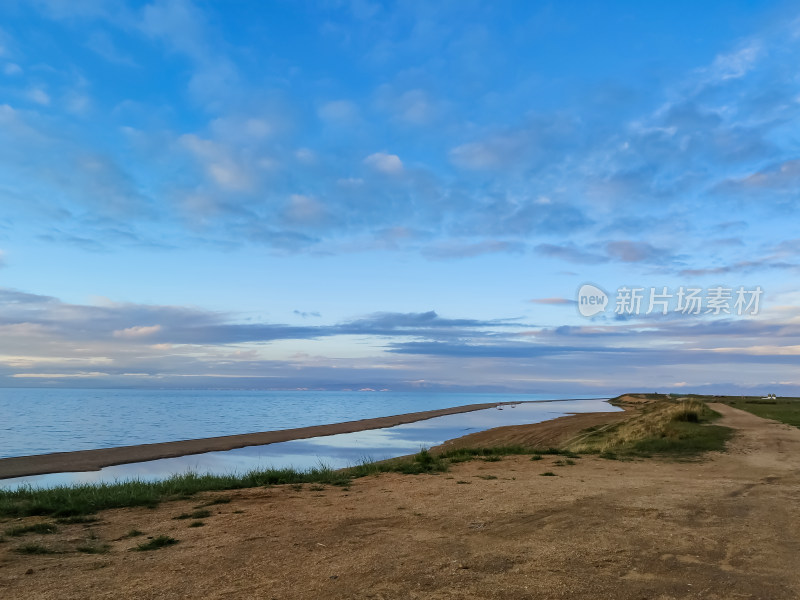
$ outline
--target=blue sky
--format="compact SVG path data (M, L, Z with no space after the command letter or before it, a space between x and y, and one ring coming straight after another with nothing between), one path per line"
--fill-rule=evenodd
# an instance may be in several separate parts
M497 390L585 394L639 389L800 393L800 235L797 224L800 182L800 10L788 2L379 2L10 0L0 13L0 385ZM614 294L620 287L764 289L758 314L615 314ZM587 320L576 310L576 292L583 283L595 283L612 297L608 310Z

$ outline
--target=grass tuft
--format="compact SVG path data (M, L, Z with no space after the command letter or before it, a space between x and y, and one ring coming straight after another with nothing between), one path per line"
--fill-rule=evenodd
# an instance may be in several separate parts
M92 543L88 544L85 544L77 547L77 551L88 554L105 554L110 550L111 546L108 544L97 544Z
M150 551L173 545L177 544L179 541L167 535L160 535L146 542L143 542L131 550L136 551Z
M123 537L128 538L138 537L144 535L144 532L141 531L137 529L131 529L128 533L123 536Z
M209 517L213 514L208 510L202 509L200 510L196 510L190 513L184 513L172 518L175 520L196 519L200 519Z
M18 537L28 533L45 534L54 534L59 530L53 523L38 523L31 525L14 527L6 530L6 534L13 537Z
M37 555L58 554L59 552L48 548L40 544L36 543L27 543L29 544L24 544L14 549L15 552L21 554L33 555Z
M205 507L226 504L230 503L232 499L230 496L221 496L203 503L195 507L199 509Z
M96 517L84 516L73 516L69 517L64 517L56 519L56 523L61 524L85 524L98 522L100 519Z

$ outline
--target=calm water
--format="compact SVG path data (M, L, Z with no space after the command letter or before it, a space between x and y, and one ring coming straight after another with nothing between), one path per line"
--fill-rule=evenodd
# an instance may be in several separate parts
M0 458L200 438L310 426L480 403L546 399L555 397L551 395L367 392L312 392L147 390L0 389Z
M21 485L48 487L67 484L111 482L127 479L155 480L186 471L205 472L220 474L270 467L292 467L303 469L323 464L335 468L351 466L365 459L377 460L414 453L422 447L429 447L466 434L499 426L540 422L570 413L620 410L601 400L574 400L568 401L527 403L501 410L491 409L439 417L389 428L350 433L243 448L222 452L216 452L109 467L94 472L62 473L0 480L0 488L13 489ZM466 403L461 395L458 404L479 402L472 396Z

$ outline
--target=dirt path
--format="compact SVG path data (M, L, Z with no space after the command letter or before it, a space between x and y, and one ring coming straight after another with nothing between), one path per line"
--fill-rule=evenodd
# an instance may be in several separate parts
M800 431L722 405L713 407L724 415L722 423L738 430L727 453L710 455L704 461L679 463L650 460L624 462L582 457L575 466L557 465L557 456L535 461L520 456L496 462L478 461L456 465L450 473L434 476L383 475L355 481L350 489L276 487L235 492L230 503L213 506L203 528L172 518L201 501L168 503L155 510L137 509L102 512L100 524L62 526L58 535L9 538L0 547L0 598L255 598L494 599L557 598L599 599L744 598L795 599L800 597ZM21 556L10 551L23 542L40 542L54 549L70 549L91 535L112 544L109 554L90 555L73 552L48 556ZM180 540L178 545L152 552L127 552L142 538L118 539L133 527L151 535L168 534ZM557 476L539 476L550 470Z

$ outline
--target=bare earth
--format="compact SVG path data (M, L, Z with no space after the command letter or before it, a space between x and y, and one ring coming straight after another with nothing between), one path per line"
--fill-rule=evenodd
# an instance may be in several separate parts
M210 495L187 502L166 503L156 510L132 509L102 512L100 524L63 526L57 535L8 538L0 547L0 598L387 598L477 598L481 599L568 598L670 599L799 598L800 590L800 431L723 405L712 405L737 432L726 454L714 454L695 462L636 461L624 462L582 457L575 466L555 466L556 456L533 462L527 457L507 458L500 462L477 461L455 465L449 474L412 476L391 474L356 480L349 490L279 487ZM112 545L109 554L90 555L73 552L48 556L23 556L11 551L24 540L66 550L91 534ZM204 527L188 528L188 522L171 518L209 498L231 495L231 503L214 506ZM119 539L133 527L152 535L168 534L180 540L177 545L151 552L127 552L143 538ZM557 473L555 477L540 477L545 470Z

